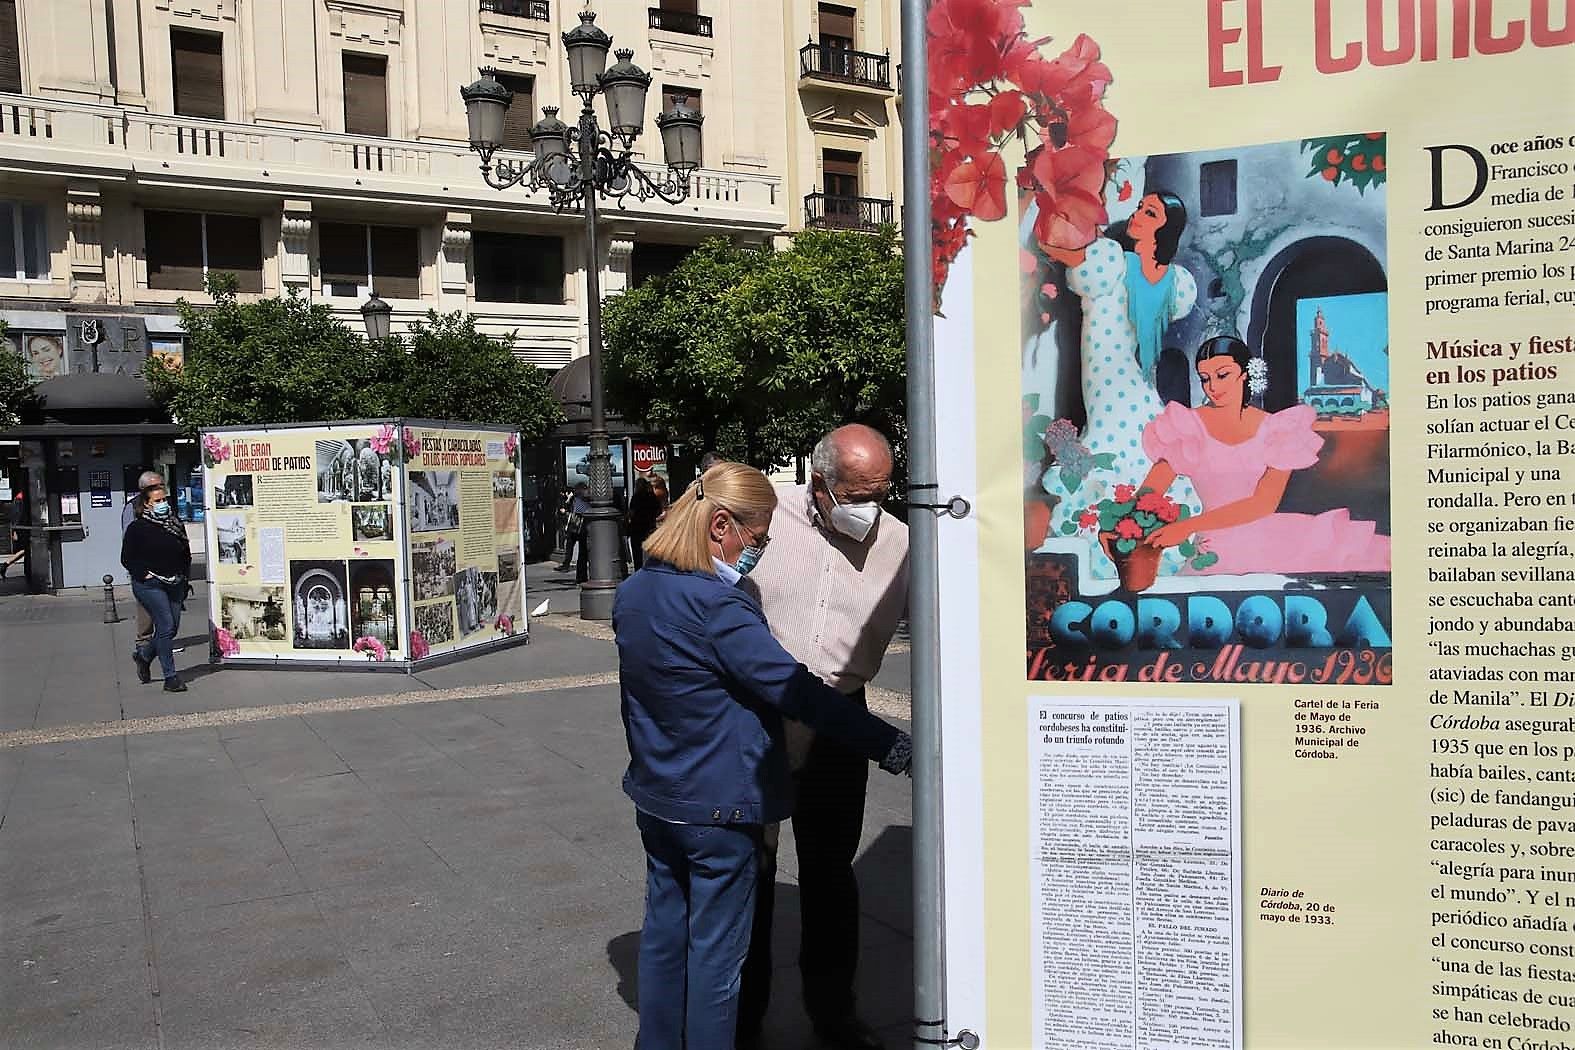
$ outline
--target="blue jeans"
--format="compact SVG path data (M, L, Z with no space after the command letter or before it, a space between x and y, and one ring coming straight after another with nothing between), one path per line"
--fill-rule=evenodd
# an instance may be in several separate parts
M741 970L748 949L762 842L760 825L676 825L637 811L637 823L647 854L647 896L638 967L639 1050L733 1050Z
M133 593L139 604L147 611L153 622L154 630L151 640L137 647L136 654L151 663L156 653L165 680L176 677L173 653L173 640L179 628L184 597L184 587L176 588L156 580L132 581Z

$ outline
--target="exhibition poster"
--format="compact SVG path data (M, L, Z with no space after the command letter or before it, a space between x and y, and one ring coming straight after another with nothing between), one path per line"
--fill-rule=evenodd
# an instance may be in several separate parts
M948 1023L994 1047L1419 1047L1575 1048L1575 524L1575 3L1570 0L1195 0L933 0L928 13L939 482L975 511L940 527Z
M416 660L511 636L525 628L517 434L507 430L465 429L465 425L422 424L405 421L404 438L412 613L411 643Z
M471 645L506 640L524 631L516 437L507 431L447 430L445 425L374 421L205 431L201 438L205 477L210 613L216 653L226 663L410 664Z

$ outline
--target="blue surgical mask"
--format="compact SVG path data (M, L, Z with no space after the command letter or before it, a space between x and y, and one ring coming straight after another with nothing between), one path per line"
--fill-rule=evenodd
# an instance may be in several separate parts
M151 504L151 509L154 514L158 516L166 516L170 510L170 506L168 500L161 500Z
M743 535L736 521L733 522L734 529L744 547L738 559L732 567L741 577L749 574L758 564L764 552L763 548L750 545Z

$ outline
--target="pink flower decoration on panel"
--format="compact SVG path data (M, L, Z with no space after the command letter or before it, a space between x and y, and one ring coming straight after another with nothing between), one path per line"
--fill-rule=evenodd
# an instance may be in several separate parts
M239 643L228 630L221 627L215 629L215 638L218 650L223 658L239 654L240 650Z
M377 638L370 636L363 636L356 639L352 647L354 651L365 654L374 662L382 662L387 660L388 654L386 646Z

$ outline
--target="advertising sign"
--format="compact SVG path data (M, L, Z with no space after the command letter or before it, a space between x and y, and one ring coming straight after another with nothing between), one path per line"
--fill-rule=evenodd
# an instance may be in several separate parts
M1520 0L1489 3L1019 0L935 0L928 10L939 476L975 513L940 527L948 1026L978 1032L985 1047L1575 1047L1575 852L1566 845L1575 831L1575 554L1570 479L1575 444L1575 4Z
M473 645L504 640L524 631L516 466L517 438L504 430L450 430L445 425L391 421L209 431L202 434L211 611L216 649L224 662L411 663Z

